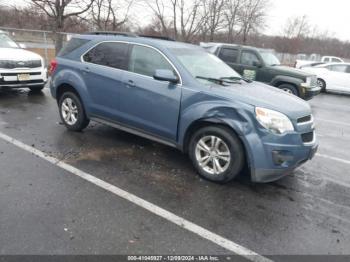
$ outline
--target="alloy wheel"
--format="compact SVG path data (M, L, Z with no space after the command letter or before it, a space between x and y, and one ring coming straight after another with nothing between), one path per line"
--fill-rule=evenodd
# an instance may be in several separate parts
M67 97L62 103L61 108L62 116L64 120L68 125L72 126L76 124L78 120L78 108L74 101L71 98Z
M196 159L199 165L203 170L212 175L219 175L226 172L230 165L231 161L231 154L229 149L226 143L220 138L216 136L205 136L198 141L196 146L195 153Z

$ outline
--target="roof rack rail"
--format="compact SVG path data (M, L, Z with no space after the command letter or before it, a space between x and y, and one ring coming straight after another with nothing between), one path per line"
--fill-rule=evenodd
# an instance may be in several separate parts
M175 39L165 36L161 36L147 35L138 35L141 37L156 39L164 40L169 41L175 41Z
M96 31L92 32L88 32L84 34L89 35L105 35L118 36L133 37L137 37L137 35L132 33L126 32L109 31Z

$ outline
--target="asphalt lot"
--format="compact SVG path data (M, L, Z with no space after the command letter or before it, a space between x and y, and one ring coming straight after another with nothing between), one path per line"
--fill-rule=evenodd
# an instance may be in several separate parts
M50 96L47 89L41 94L32 94L25 90L9 91L0 91L0 132L7 135L79 169L135 195L223 237L262 255L350 255L350 116L350 96L323 94L311 101L316 121L320 150L315 159L296 171L293 175L274 183L266 184L254 184L242 178L227 185L218 185L202 180L196 175L188 158L174 149L93 122L84 133L70 133L60 123L56 102ZM228 250L135 205L11 144L0 139L0 255L25 254L232 254Z

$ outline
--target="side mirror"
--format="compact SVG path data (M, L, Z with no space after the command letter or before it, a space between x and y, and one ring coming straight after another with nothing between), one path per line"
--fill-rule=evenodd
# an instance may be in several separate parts
M156 70L156 71L153 77L156 80L169 82L175 84L177 84L179 81L178 77L170 70Z
M260 62L254 61L253 64L253 66L260 68L262 67L262 64Z

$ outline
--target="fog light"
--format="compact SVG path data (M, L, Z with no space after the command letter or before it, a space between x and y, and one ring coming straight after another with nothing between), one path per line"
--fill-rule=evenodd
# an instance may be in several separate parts
M272 151L272 157L275 165L280 166L288 166L289 164L289 163L293 162L294 158L292 152L288 151L279 151L275 150L277 151Z

